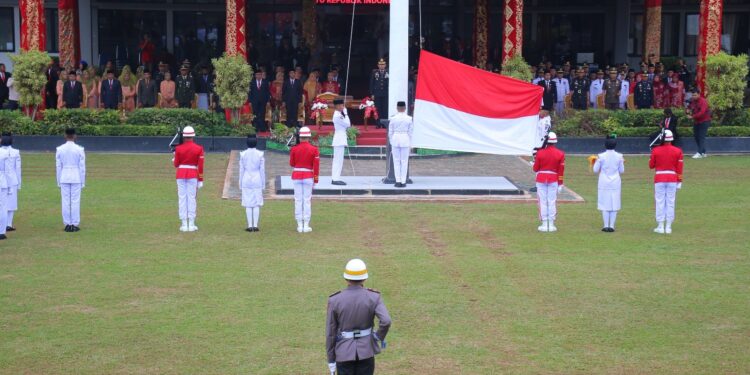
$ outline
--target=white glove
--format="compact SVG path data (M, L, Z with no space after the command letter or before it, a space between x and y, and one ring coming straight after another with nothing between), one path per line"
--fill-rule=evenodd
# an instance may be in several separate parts
M680 188L681 190L682 185L681 181L680 183L678 183L676 188L679 190Z
M559 185L558 187L558 191L559 193L563 191L564 185Z
M332 375L336 373L337 367L335 362L331 362L333 363L328 363L329 370Z
M201 189L203 186L203 182L201 181L197 183L199 184L197 185L198 189Z

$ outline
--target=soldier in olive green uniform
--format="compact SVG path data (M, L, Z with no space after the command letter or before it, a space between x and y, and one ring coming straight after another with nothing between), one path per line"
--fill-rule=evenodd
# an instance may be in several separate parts
M183 65L180 70L180 75L175 79L176 89L175 97L178 103L180 108L191 108L195 97L195 86L192 75L189 74L189 68L185 65Z
M615 110L619 109L620 97L622 86L622 81L617 78L617 71L614 67L609 70L609 79L605 80L603 87L603 90L605 94L605 104L607 109L611 110Z
M576 73L576 77L572 80L571 85L571 93L572 91L571 99L573 108L577 110L586 110L588 106L588 98L590 85L591 83L584 73L584 68L579 68Z

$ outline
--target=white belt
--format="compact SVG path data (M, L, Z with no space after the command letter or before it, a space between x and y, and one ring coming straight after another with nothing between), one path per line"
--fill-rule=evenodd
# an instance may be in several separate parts
M313 170L312 169L304 168L298 168L296 167L292 169L294 170L292 171L297 172L313 172Z
M179 165L178 168L181 169L192 169L197 170L198 168L197 166L191 165Z
M538 171L537 174L558 174L557 172L545 170L541 170L543 171Z
M348 332L343 330L339 336L345 339L354 339L369 336L372 332L372 328L367 328L369 329L361 330L356 330Z
M671 175L675 175L678 174L674 171L670 171L666 170L668 171L656 171L656 173L654 174L660 175L667 174Z

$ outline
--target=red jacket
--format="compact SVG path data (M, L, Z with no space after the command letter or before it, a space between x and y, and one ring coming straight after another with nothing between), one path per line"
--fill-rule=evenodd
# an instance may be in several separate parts
M319 178L319 172L320 156L318 148L307 142L303 142L293 147L290 152L290 166L296 169L292 174L292 180L314 178L314 183L317 183Z
M699 124L704 122L711 121L711 114L706 99L702 97L697 97L699 98L691 100L689 107L692 116L696 124Z
M654 183L673 183L682 182L683 166L683 153L681 149L670 144L664 144L653 149L651 155L648 166L656 171Z
M546 148L542 149L537 152L532 171L537 172L536 178L536 182L543 183L556 183L563 184L563 179L565 163L565 155L563 151L550 144Z
M186 140L185 142L177 146L175 150L174 161L174 165L177 169L176 174L176 179L190 179L197 178L199 181L203 181L204 157L204 148L191 140Z

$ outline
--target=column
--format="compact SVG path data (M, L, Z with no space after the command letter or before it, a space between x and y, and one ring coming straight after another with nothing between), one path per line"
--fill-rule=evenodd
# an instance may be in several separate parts
M312 51L316 45L317 47L318 37L317 14L315 6L315 1L311 0L303 0L302 21L302 35L305 39L306 44Z
M488 49L488 4L487 0L476 0L474 26L474 42L473 55L474 65L482 69L486 69Z
M396 105L398 101L408 101L408 71L409 51L408 47L409 37L409 0L391 0L390 7L389 48L389 95L388 106L390 114L396 114Z
M90 66L97 65L100 63L94 59L93 47L92 24L92 19L96 14L96 12L92 12L91 4L91 0L78 0L78 19L79 41L81 41L79 52L81 60L86 60Z
M46 51L46 34L44 12L44 0L19 0L19 12L21 16L21 49L25 51L34 50Z
M502 43L502 63L504 63L510 58L517 54L522 55L523 29L523 0L504 0L504 7L503 14L504 23Z
M662 0L645 0L645 12L643 20L644 43L643 58L644 61L648 61L649 56L653 54L654 56L650 62L655 63L659 61L660 57L661 31L661 20Z
M722 17L723 7L723 0L701 0L699 20L698 53L696 76L696 83L701 90L701 96L707 96L705 84L706 68L706 58L711 55L719 53L721 49Z
M245 37L245 0L226 0L226 53L231 56L240 55L247 58L246 42Z
M615 26L613 56L614 60L613 62L618 64L628 61L628 47L629 33L623 31L629 30L630 24L630 14L631 8L630 6L631 0L618 0L615 5L614 10L614 22Z
M59 41L58 39L60 64L63 68L68 66L76 68L80 59L80 36L78 22L78 7L77 0L58 0L58 10L59 20L58 25Z

